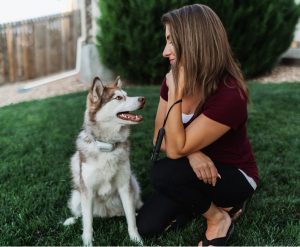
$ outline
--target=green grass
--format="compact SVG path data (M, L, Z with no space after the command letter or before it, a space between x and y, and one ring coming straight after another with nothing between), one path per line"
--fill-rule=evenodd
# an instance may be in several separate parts
M71 188L69 168L69 159L75 149L75 139L82 124L86 93L78 93L51 98L45 100L28 102L0 108L0 245L81 245L81 221L72 226L65 227L61 224L70 214L67 203ZM252 103L249 107L248 133L259 165L261 182L250 204L246 215L239 220L234 234L229 243L233 245L300 245L300 200L299 196L300 186L299 173L300 155L300 83L276 85L265 85L251 83L250 88ZM132 127L131 144L131 160L133 168L141 184L144 200L151 192L148 173L151 166L150 157L153 124L160 88L154 87L132 87L127 90L130 95L143 95L148 98L143 113L145 121L139 125ZM128 237L125 218L94 219L94 245L132 245ZM190 223L187 227L178 232L172 232L157 238L144 239L145 245L196 245L204 232L204 220L199 218Z

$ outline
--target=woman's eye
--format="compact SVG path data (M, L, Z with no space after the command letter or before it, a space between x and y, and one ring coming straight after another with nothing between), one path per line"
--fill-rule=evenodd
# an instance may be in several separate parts
M118 100L122 100L123 99L122 96L117 96L116 99Z

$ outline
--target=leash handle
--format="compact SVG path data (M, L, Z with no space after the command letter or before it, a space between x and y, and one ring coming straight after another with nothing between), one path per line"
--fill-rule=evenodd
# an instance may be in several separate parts
M160 128L158 133L155 145L153 148L152 155L151 154L151 159L152 161L156 161L158 158L160 151L161 144L165 133L165 129L163 127L161 128Z
M159 129L155 145L154 145L151 157L151 161L153 161L153 162L157 160L159 156L161 146L163 138L165 134L165 130L164 127L166 123L167 119L172 108L177 104L182 102L182 99L181 99L172 104L172 105L168 111L166 116L164 120L164 122L162 128Z

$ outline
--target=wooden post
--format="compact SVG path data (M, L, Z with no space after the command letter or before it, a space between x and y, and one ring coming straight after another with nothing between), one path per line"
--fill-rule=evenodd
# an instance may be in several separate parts
M5 46L5 32L3 32L2 28L4 27L0 25L0 84L4 83L5 81Z
M14 59L13 42L13 34L12 29L10 25L8 25L6 29L7 35L7 46L8 54L9 72L9 81L12 82L15 80L14 73Z
M72 15L73 29L73 37L74 37L73 41L74 47L72 52L73 52L72 68L76 67L76 63L77 47L77 41L78 39L81 35L81 29L77 27L80 27L80 20L81 22L80 16L80 12L78 9L77 11L73 11Z
M68 16L63 16L65 17L61 19L61 43L62 51L61 49L62 63L62 70L66 70L67 68L66 52L67 46L67 29L66 31L67 25L65 24L67 24L66 20L68 19Z
M3 70L4 82L9 82L9 64L8 57L7 40L7 25L3 25L2 31L2 35L3 41L1 44L3 57L3 65L4 63Z
M23 27L22 25L22 37L23 55L23 60L24 76L23 80L28 80L29 78L29 53L28 42L29 44L28 37L26 28L25 24Z
M40 21L36 23L35 32L35 47L36 45L35 56L36 65L35 67L38 72L38 76L42 76L47 75L47 66L46 61L47 51L46 53L47 47L47 27L45 21L40 20Z
M35 50L35 46L34 41L35 43L34 36L34 31L35 33L34 26L34 22L31 20L28 24L28 29L27 34L28 42L29 60L29 78L32 79L38 77L36 76L35 65L35 55L34 57Z
M45 24L46 24L46 31L45 48L45 53L46 69L46 74L50 74L51 72L51 63L50 59L51 47L51 41L50 28L51 22L50 24L48 20Z
M18 81L22 81L24 77L23 71L23 67L22 65L23 61L22 52L23 45L22 44L22 27L20 27L19 25L15 27L15 41L16 45L15 49L16 53L16 80Z

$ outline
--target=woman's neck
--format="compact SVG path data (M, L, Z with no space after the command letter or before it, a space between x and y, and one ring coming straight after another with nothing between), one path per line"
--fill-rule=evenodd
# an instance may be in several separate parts
M200 96L198 95L194 95L190 96L185 96L183 97L182 108L182 112L185 114L191 114L195 112L197 107L200 102Z

